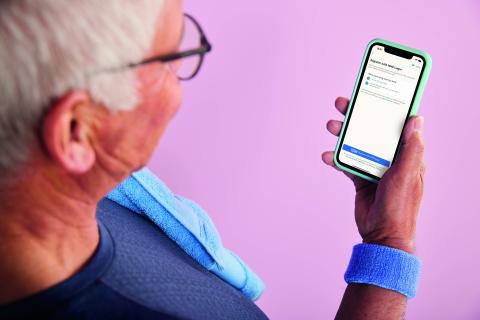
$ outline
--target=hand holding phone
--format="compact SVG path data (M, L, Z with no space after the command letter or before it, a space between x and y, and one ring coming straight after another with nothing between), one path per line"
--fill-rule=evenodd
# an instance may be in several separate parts
M415 230L418 211L423 193L425 167L424 163L423 118L417 116L409 119L404 130L397 160L385 174L378 184L367 180L348 172L344 172L354 183L356 191L355 204L355 218L359 232L364 242L384 245L413 253L414 249ZM335 120L330 120L327 124L328 131L337 137L341 133L342 122ZM349 103L349 99L339 97L335 102L335 106L344 116ZM328 151L321 156L325 163L338 170L334 163L334 151Z

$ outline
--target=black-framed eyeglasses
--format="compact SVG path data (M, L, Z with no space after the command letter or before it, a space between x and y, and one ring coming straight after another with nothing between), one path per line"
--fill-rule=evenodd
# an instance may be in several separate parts
M170 54L157 56L145 59L140 62L129 64L128 67L136 67L156 62L167 63L182 59L181 65L177 71L177 77L181 80L186 81L192 79L198 74L203 63L206 54L212 50L212 46L207 39L205 34L202 28L195 18L188 14L184 14L185 19L182 43L178 52ZM193 33L197 33L199 35L194 35Z

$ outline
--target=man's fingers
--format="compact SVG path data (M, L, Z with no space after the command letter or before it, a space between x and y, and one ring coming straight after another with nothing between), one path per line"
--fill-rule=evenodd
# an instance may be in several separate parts
M332 166L336 168L334 164L333 158L334 156L334 152L332 151L327 151L322 154L322 159L325 164Z
M339 136L343 123L343 122L335 120L329 120L327 123L327 130L331 133L336 136Z
M343 171L336 166L335 167L334 160L334 151L327 151L322 154L322 159L324 163L332 167L338 171L342 171L345 175L353 181L355 181L355 176L347 172Z
M402 139L402 143L399 155L396 162L393 166L398 174L402 176L407 176L414 174L423 173L424 167L424 145L422 133L423 131L423 124L424 120L423 117L416 116L409 120L405 128Z
M349 99L344 97L338 97L335 101L335 106L338 111L344 115L346 114L346 111L349 103Z

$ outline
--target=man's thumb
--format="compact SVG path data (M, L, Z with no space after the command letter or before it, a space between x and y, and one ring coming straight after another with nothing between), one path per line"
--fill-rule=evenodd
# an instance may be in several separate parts
M419 171L423 171L424 163L424 144L422 135L424 123L424 118L420 116L415 116L409 120L404 130L399 154L393 166L397 174L406 175L413 173L418 173Z

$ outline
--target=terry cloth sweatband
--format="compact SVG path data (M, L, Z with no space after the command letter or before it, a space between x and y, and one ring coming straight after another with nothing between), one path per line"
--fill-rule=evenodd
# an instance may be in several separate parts
M418 284L421 265L419 258L404 251L385 246L370 244L358 244L353 247L352 255L347 269L344 278L347 283L354 283L369 284L396 291L404 295L409 299L415 296Z

